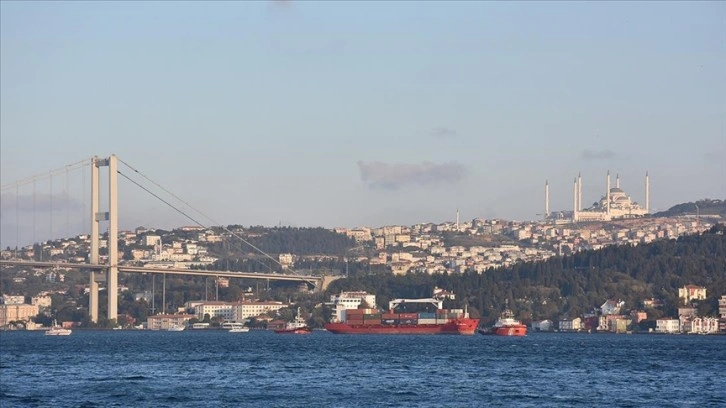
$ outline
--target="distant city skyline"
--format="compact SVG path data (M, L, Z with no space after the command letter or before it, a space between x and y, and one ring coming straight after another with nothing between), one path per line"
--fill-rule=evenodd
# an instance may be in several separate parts
M583 205L599 200L605 190L604 173L619 174L624 192L636 202L644 203L643 175L650 173L650 212L662 211L676 204L707 198L726 199L726 40L726 2L507 3L503 2L288 2L195 3L0 2L0 180L3 185L61 167L87 157L115 154L221 224L343 227L397 225L450 221L483 218L530 220L543 218L545 179L549 182L550 210L572 210L572 180L581 172ZM83 175L74 174L71 182L58 175L53 186L37 185L35 209L53 207L55 220L36 219L36 232L29 231L32 189L2 190L2 246L61 231L82 229L84 222ZM170 228L192 224L120 177L120 228L143 226ZM15 206L20 206L25 221L16 225Z

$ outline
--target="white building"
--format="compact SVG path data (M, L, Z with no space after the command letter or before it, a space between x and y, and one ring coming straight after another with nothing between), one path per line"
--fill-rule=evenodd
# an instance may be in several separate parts
M46 295L40 295L32 297L31 302L32 305L36 305L40 307L49 307L52 305L52 301L50 296Z
M687 285L682 288L679 288L679 297L684 304L686 304L693 300L702 300L706 299L706 287L691 285Z
M719 331L719 320L714 317L696 317L691 320L690 325L688 332L693 333L697 333L701 334L708 333L715 333Z
M550 320L541 320L543 321L538 321L532 322L532 329L536 331L552 331L553 329L553 322Z
M168 330L172 327L177 326L186 326L189 320L195 316L187 314L170 315L168 314L160 314L158 315L148 316L147 321L147 330Z
M364 291L357 292L342 292L338 295L331 295L331 302L333 310L333 321L345 321L344 311L347 309L357 309L364 300L370 308L375 308L376 303L375 296Z
M144 237L143 244L145 246L154 246L161 245L161 237L156 235L148 235Z
M680 326L680 321L677 319L665 318L657 319L656 324L656 333L678 333Z
M239 302L235 307L234 321L238 322L242 322L252 317L258 316L270 311L275 311L290 306L281 302Z
M25 297L21 295L7 295L3 294L2 296L3 304L9 305L18 304L24 304L25 302Z
M206 314L208 314L210 318L220 317L226 321L231 321L235 318L236 304L234 303L213 301L196 304L194 308L195 315L199 320L203 320Z

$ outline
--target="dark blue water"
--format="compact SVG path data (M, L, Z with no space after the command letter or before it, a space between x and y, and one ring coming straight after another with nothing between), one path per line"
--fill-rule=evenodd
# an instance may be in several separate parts
M412 407L468 407L491 406L586 407L598 406L641 407L726 406L726 336L600 335L574 334L532 334L524 338L481 336L414 336L336 335L320 331L307 336L279 335L270 332L230 333L222 331L151 332L147 331L75 331L68 337L45 336L40 332L0 332L0 407L28 406L47 407L199 407L203 406L250 407Z

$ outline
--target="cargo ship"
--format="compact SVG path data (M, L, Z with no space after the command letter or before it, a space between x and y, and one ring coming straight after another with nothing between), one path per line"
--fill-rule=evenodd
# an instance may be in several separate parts
M346 309L343 322L332 322L324 325L327 331L337 334L435 334L474 335L480 319L472 319L466 310L458 309L443 309L441 300L432 298L426 299L397 299L389 302L389 312L381 313L375 309ZM395 310L403 304L430 304L436 307L436 311L431 313L400 313Z
M478 330L479 333L485 335L514 336L526 336L527 332L527 327L518 320L515 319L512 311L507 307L502 313L493 326L489 328L483 328Z

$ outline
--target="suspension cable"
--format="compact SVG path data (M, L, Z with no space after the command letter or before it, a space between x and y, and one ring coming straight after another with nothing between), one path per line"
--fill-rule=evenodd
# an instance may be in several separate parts
M73 170L86 166L90 165L90 159L84 159L84 160L73 163L51 171L43 174L39 174L23 179L3 185L0 190L5 190L19 186L28 184L33 183L38 180L42 180L52 176L66 171Z
M237 234L205 214L190 204L148 177L138 170L119 158L118 160L130 169L159 188L179 201L205 218L213 224L218 225L226 232L243 242L280 266L284 268L284 267L279 261ZM123 174L119 171L118 173L166 204L197 224L205 229L209 227L201 223L182 211L173 206L155 194L139 184L132 180L127 176ZM293 268L288 268L294 273L296 273Z

